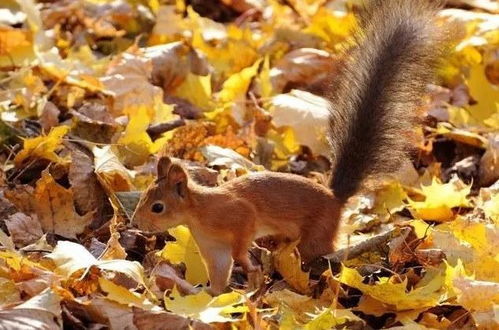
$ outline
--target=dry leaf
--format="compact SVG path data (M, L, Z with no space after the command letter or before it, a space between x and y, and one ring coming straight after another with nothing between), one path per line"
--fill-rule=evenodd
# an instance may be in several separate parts
M37 182L33 197L35 200L36 213L39 221L44 232L51 232L64 237L71 238L76 238L76 234L81 234L90 223L94 216L93 212L89 212L81 217L76 211L73 204L74 199L72 190L63 187L57 183L47 170L42 172L42 178Z

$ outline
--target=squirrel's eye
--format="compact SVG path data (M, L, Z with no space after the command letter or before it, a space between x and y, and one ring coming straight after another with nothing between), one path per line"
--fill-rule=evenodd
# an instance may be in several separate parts
M164 208L164 204L161 202L155 202L151 207L151 211L154 213L159 213L163 212Z

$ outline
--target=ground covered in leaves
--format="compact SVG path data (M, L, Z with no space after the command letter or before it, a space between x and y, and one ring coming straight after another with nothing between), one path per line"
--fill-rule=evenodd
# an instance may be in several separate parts
M349 36L356 22L357 1L293 0L185 0L3 0L0 9L0 292L0 329L106 328L119 329L245 328L324 329L335 328L498 329L499 323L499 9L496 1L449 1L439 15L442 22L454 22L455 46L440 70L437 84L429 86L424 127L418 129L414 157L392 179L353 199L345 211L338 251L303 270L293 245L252 249L253 262L261 264L266 278L261 285L253 288L237 265L231 279L231 291L213 298L204 291L188 296L194 285L206 286L208 279L196 245L186 228L178 227L161 236L140 232L128 223L138 194L155 177L155 155L161 150L184 161L195 180L209 187L261 169L292 172L322 183L327 181L326 104L320 96L350 43Z

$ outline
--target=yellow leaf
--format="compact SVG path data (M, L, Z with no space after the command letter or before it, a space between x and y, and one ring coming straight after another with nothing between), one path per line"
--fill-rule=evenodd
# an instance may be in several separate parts
M497 104L496 102L497 111L494 113L488 118L483 121L485 125L486 125L491 128L499 130L499 101Z
M487 79L485 75L484 68L482 65L476 65L471 68L470 77L468 81L468 85L470 90L470 94L477 102L476 104L471 106L470 109L472 116L481 121L486 120L499 111L499 88L491 84Z
M212 94L211 83L211 75L203 76L193 74L189 72L186 78L176 89L174 93L175 96L185 99L205 111L211 110L213 106L213 103L211 99Z
M274 124L278 127L291 127L298 144L306 146L311 149L314 154L328 154L330 151L330 147L327 141L327 131L329 123L329 103L323 98L308 92L297 90L293 90L288 93L276 95L271 100L271 107L270 111L273 117Z
M188 228L184 226L179 226L169 230L169 233L176 238L176 242L168 242L159 254L162 258L166 259L175 264L184 263L186 267L186 280L192 284L206 284L208 280L208 277L204 262L199 252L199 249Z
M39 136L39 137L24 139L23 148L16 156L14 160L17 165L21 165L26 158L30 157L47 159L54 162L63 163L66 161L55 153L59 148L62 142L62 138L66 135L70 128L67 126L57 126L51 130L47 136Z
M240 97L245 95L251 82L251 81L256 74L258 70L261 60L258 60L251 66L243 69L239 72L232 75L223 83L222 90L218 93L217 97L220 102L224 103L228 103L233 102Z
M375 299L387 304L393 305L396 310L401 310L435 306L440 302L443 294L442 289L444 282L444 276L440 274L432 274L433 278L424 286L407 291L407 280L400 283L392 283L389 278L384 277L380 278L378 282L372 285L363 283L363 277L354 269L343 266L339 279L339 281L363 292L363 294L368 295Z
M32 41L32 35L30 31L27 31L4 26L0 26L0 67L8 67L14 64L20 66L24 63L33 60L35 57Z
M264 301L271 306L278 308L284 313L288 310L292 311L294 318L299 322L304 323L310 319L309 314L326 307L321 301L308 296L299 294L287 289L282 290L277 290L269 293L264 296ZM294 319L292 323L296 323Z
M273 88L270 75L270 60L268 55L266 56L265 56L261 71L258 77L258 80L260 84L260 92L262 99L266 99L272 96L273 94Z
M495 193L490 199L484 203L482 207L484 211L486 216L491 219L497 225L495 226L499 226L499 193Z
M98 281L100 286L101 290L107 293L106 298L124 305L133 306L147 310L150 310L157 307L153 304L144 296L135 292L133 292L126 288L122 286L116 284L108 280L103 277L99 277Z
M212 297L204 291L201 291L194 295L181 296L175 287L170 296L164 298L166 308L174 313L198 319L205 323L220 322L228 322L239 321L239 318L232 318L230 314L237 313L244 313L248 311L248 307L244 305L245 298L240 293L234 292L223 294L216 297Z
M156 24L153 29L148 41L149 45L153 45L164 44L177 40L181 37L182 33L187 27L184 20L178 10L172 5L160 5L155 14L156 18Z
M429 235L431 232L431 225L424 221L419 219L415 219L409 222L409 224L414 228L415 233L418 238L422 238L426 235Z
M2 277L0 277L0 305L4 305L21 301L20 294L19 290L16 287L15 282L9 279Z
M448 105L447 109L449 114L449 123L455 126L460 128L464 128L472 126L479 126L479 122L471 115L469 109L465 109L465 108Z
M276 270L281 274L288 284L300 293L306 294L310 292L309 283L309 273L301 270L301 259L296 248L299 241L297 241L290 244L286 244L276 252L276 256L274 262Z
M499 283L496 282L482 281L475 280L473 276L468 276L465 271L461 260L458 260L457 266L453 267L447 264L446 275L446 284L451 298L455 297L458 303L471 312L474 317L476 322L479 327L488 328L487 325L497 325L498 320L490 317L490 315L494 315L496 309L499 304ZM487 315L483 319L481 315Z
M284 160L287 164L287 157L299 151L300 146L297 140L294 132L292 128L288 127L282 127L275 130L269 130L266 137L274 143L274 152L278 160ZM274 167L278 167L279 163L273 163Z
M31 261L27 258L23 256L19 253L14 251L0 251L0 260L2 260L11 268L15 271L19 271L25 266L32 267L43 268L42 266L36 263Z
M395 213L404 209L406 205L405 205L404 201L407 197L407 195L400 183L396 182L391 182L387 185L381 190L376 192L376 198L375 205L372 211L378 214L391 214Z
M133 186L131 182L131 176L129 172L119 161L116 155L112 151L110 146L105 146L101 148L95 146L92 150L94 157L94 170L99 180L108 191L109 192L130 191Z
M218 74L223 77L238 72L254 63L257 59L259 55L257 50L262 42L261 36L249 29L242 29L234 25L228 25L226 30L227 36L223 38L223 42L213 45L205 40L203 33L203 29L200 29L200 23L194 23L199 27L192 30L192 46L206 55L207 59L213 66ZM194 22L200 19L206 19L201 17L190 8L188 8L189 17L191 17Z
M361 318L357 316L351 311L347 309L335 309L327 308L313 316L312 320L305 324L304 329L308 330L323 329L331 329L342 325L347 322L357 321L364 323Z
M463 266L469 273L473 273L478 280L495 281L499 281L499 274L496 269L499 269L499 259L497 251L497 241L499 238L499 233L495 225L475 222L471 222L459 216L455 221L436 227L442 230L447 230L453 234L461 243L465 243L469 250L470 257ZM452 257L452 252L445 252Z
M409 205L412 212L418 217L425 220L442 221L449 221L455 216L451 208L458 207L466 207L470 206L467 196L470 192L471 186L467 186L460 188L453 182L442 184L438 179L434 178L430 186L422 186L421 189L425 199L423 202L417 202L409 199Z
M328 43L331 48L338 46L338 43L345 40L351 33L356 24L356 22L353 14L351 13L345 15L344 13L336 14L325 8L320 8L318 12L312 17L310 24L303 32L318 36Z
M487 139L480 135L463 129L457 129L452 127L448 124L444 123L439 123L437 127L436 133L447 137L456 141L476 147L481 148L485 148L488 143ZM469 122L470 123L474 122L471 119Z
M130 120L123 135L119 138L118 143L119 145L117 149L119 157L126 165L133 166L141 165L147 160L148 156L152 153L154 145L150 137L146 131L151 121L147 114L147 109L144 108L135 114L130 116Z
M5 26L0 26L0 56L10 55L14 52L19 48L29 46L31 45L31 42L28 40L30 36L29 32Z

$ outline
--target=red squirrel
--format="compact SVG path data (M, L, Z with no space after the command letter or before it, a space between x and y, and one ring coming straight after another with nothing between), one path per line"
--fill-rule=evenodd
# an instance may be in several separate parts
M332 152L332 177L328 188L298 175L266 171L242 176L216 187L204 187L191 180L183 167L164 156L159 159L157 167L158 177L143 194L132 219L141 230L162 231L181 224L188 226L198 245L209 274L211 294L219 294L227 287L234 260L248 273L258 270L249 259L248 249L256 238L270 235L292 241L299 240L298 249L303 261L307 262L333 251L342 208L348 199L357 192L368 177L393 171L407 155L408 145L406 136L415 126L417 109L434 72L441 49L441 31L435 26L436 8L425 0L372 0L360 15L358 30L355 35L356 46L349 51L343 64L333 78L326 96L330 103L330 128L328 133Z

